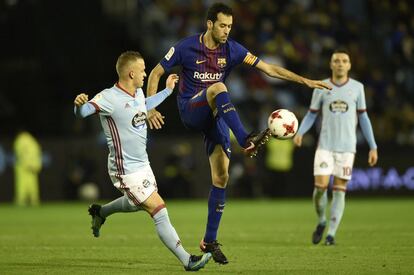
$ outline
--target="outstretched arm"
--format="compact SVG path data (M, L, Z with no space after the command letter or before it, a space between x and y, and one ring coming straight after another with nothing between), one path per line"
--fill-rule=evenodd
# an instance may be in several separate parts
M306 85L307 86L311 88L326 89L327 89L331 90L332 88L330 85L322 81L308 79L294 73L282 67L272 64L267 63L261 60L257 63L256 68L257 68L268 75L268 76L281 79L295 82Z
M146 104L147 110L149 110L153 109L163 102L168 96L172 93L176 83L178 82L179 76L175 74L171 74L167 79L166 84L166 88L163 90L151 96L146 98Z
M362 132L369 145L370 149L368 158L368 162L370 166L374 166L377 162L378 158L377 147L375 140L371 123L369 118L367 114L367 112L362 112L358 116Z
M164 73L165 71L163 67L159 64L157 64L157 65L151 72L148 79L147 90L147 97L149 97L155 94L156 94L158 87L159 81L161 77ZM164 123L164 116L161 115L157 110L153 109L148 111L148 115L147 119L150 127L150 129L161 129L161 128Z

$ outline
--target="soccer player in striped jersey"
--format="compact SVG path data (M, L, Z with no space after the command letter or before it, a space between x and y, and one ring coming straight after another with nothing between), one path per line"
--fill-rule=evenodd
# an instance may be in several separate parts
M348 53L344 50L337 50L332 54L330 64L332 72L331 78L324 81L333 85L332 91L326 92L319 89L314 89L309 111L302 121L294 141L297 146L301 146L303 135L312 127L320 111L322 118L322 124L314 160L314 183L313 200L318 218L318 224L312 235L312 242L317 245L321 240L327 223L325 215L328 201L327 190L331 175L333 175L333 191L328 232L325 241L325 245L334 245L336 232L340 223L345 207L345 196L347 183L351 178L356 146L356 129L358 119L363 134L369 145L368 163L371 167L376 164L378 158L377 147L369 118L366 111L366 104L363 84L349 77L348 73L351 68L351 62Z
M125 195L105 205L92 204L88 210L92 218L92 229L94 237L99 237L101 227L109 215L121 212L132 212L144 210L150 214L154 221L159 237L164 244L181 262L187 271L196 271L203 267L211 257L210 252L200 256L190 255L183 247L179 238L174 228L170 222L165 203L157 191L157 184L151 168L146 150L147 138L147 128L146 124L147 110L157 106L172 93L178 78L174 73L167 78L165 89L148 98L145 98L142 89L146 75L144 60L138 52L128 51L120 55L115 66L119 77L118 82L112 87L104 90L96 95L92 100L88 101L88 96L83 93L78 95L74 101L76 115L83 118L96 113L98 114L106 137L109 150L108 163L109 174L114 186Z
M228 90L224 83L233 68L242 63L258 69L272 77L298 82L312 88L330 88L330 84L320 81L309 80L278 66L266 63L255 56L239 43L229 38L229 35L233 25L233 14L231 8L221 3L214 3L207 12L206 32L185 38L172 47L161 61L151 72L147 88L147 96L155 95L161 75L178 65L182 67L178 94L177 99L180 116L183 123L187 128L202 132L204 136L205 145L211 169L212 184L208 204L208 215L205 235L200 244L200 248L204 251L212 252L214 260L222 265L229 262L220 249L220 245L217 241L217 233L222 214L225 206L225 190L229 176L228 171L231 151L230 144L229 128L231 129L240 145L248 156L255 156L260 146L266 142L271 132L267 129L257 135L247 133L230 98ZM155 110L149 113L149 123L151 128L159 129L164 124L162 115Z

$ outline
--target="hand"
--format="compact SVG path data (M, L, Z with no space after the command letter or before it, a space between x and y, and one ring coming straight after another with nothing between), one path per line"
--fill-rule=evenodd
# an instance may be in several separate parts
M301 147L302 143L303 136L301 135L296 134L293 139L294 144L299 147Z
M153 110L149 110L148 113L147 119L150 127L150 129L161 129L164 124L164 120L163 120L165 117L161 115L162 114L155 109L151 109Z
M75 106L78 107L79 107L87 102L88 102L88 95L83 93L82 93L78 95L77 95L74 101Z
M322 81L318 81L314 80L304 79L304 84L311 88L326 89L330 90L333 88L329 84Z
M175 84L178 83L179 77L177 74L173 74L169 75L166 81L166 87L172 90L175 88Z
M378 160L378 156L377 149L373 149L369 151L368 162L368 163L371 167L375 165L376 164Z

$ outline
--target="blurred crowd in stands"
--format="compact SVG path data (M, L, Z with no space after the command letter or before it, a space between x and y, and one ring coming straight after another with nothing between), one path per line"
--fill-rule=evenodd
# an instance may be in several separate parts
M265 60L278 64L303 75L313 78L326 78L330 76L329 59L333 50L343 46L349 50L352 61L352 76L365 84L367 104L377 139L379 143L414 144L414 5L411 1L373 0L366 1L354 0L331 1L316 0L273 1L259 0L257 1L224 1L232 4L235 14L231 37L245 45L250 51ZM145 55L154 60L158 60L181 38L205 30L205 11L212 1L142 1L136 7L136 13L130 13L129 35L139 40ZM271 109L284 107L295 110L299 117L303 116L310 101L311 91L302 86L271 79L256 71L243 66L227 80L234 100L252 129L262 128ZM105 1L110 11L114 1ZM119 13L119 20L125 13Z
M79 90L88 91L91 95L113 84L116 77L113 64L119 53L127 49L139 50L146 57L148 73L174 44L186 36L201 32L205 29L205 13L212 0L106 0L84 1L36 1L9 0L0 2L0 25L6 37L5 50L0 55L0 73L7 79L4 89L9 92L0 94L0 121L7 127L13 127L13 120L28 120L32 130L41 135L54 136L73 134L74 122L71 112L73 97ZM235 14L231 37L240 42L253 53L263 59L280 65L310 78L321 79L330 77L329 60L332 51L338 47L344 47L349 50L352 62L352 76L365 84L368 109L378 143L414 145L414 4L407 0L310 0L270 1L266 0L242 1L222 0L232 6ZM290 108L301 118L307 111L312 91L301 85L270 79L257 71L246 66L239 66L227 81L232 97L241 112L249 130L262 129L270 111L279 108ZM164 108L169 116L177 116L176 106L172 99ZM85 127L79 134L90 134L90 127ZM179 124L178 118L167 122ZM44 109L45 102L53 103ZM27 100L22 102L22 93Z
M353 0L332 1L324 0L307 0L275 1L259 0L257 1L231 1L235 14L231 37L245 45L250 51L266 61L278 64L305 76L322 79L330 76L329 59L333 50L339 47L346 47L350 53L352 64L352 77L364 83L368 108L378 143L414 144L414 5L411 1L401 0L371 0L367 1ZM204 14L211 1L173 1L147 1L140 4L138 12L141 16L134 19L139 21L140 29L132 28L130 32L140 38L145 37L142 41L146 55L158 60L166 53L169 47L184 37L204 30ZM305 87L272 79L243 65L228 81L232 97L244 115L244 121L249 121L251 129L262 128L270 111L277 108L289 108L296 111L300 117L306 112L311 96L311 91ZM146 30L143 37L141 29Z
M73 115L73 98L80 92L86 92L91 96L103 89L113 85L116 77L113 65L120 52L127 50L138 50L145 56L147 73L164 57L170 47L184 37L205 31L205 12L214 0L112 0L65 1L5 0L0 2L0 27L4 41L0 55L0 74L4 80L0 100L1 138L14 137L17 129L23 126L40 138L100 136L98 119L76 120ZM234 8L234 25L230 36L263 60L280 65L309 78L324 79L330 76L329 61L332 51L339 47L348 48L352 63L351 76L365 84L366 101L377 142L383 149L385 145L414 146L414 2L407 0L250 0L222 0ZM270 112L279 108L291 109L301 119L308 110L312 91L304 86L270 78L247 66L238 66L227 80L231 96L249 131L264 129ZM291 175L293 152L293 143L273 141L268 144L265 156L255 161L243 158L236 145L233 151L234 164L230 172L235 194L241 196L282 195L289 191L284 179ZM196 164L193 148L185 142L172 147L165 160L165 169L159 176L166 192L175 197L194 195L188 179ZM75 198L79 182L90 181L87 170L93 171L91 160L84 160L74 155L72 164L68 165L65 179L67 198ZM160 108L166 118L167 123L162 131L150 132L159 137L185 134L189 132L177 130L180 126L175 99L168 99ZM314 135L308 134L303 142L311 148L315 145ZM278 178L278 189L274 187L274 178ZM366 143L360 134L361 145ZM252 184L255 180L264 184Z

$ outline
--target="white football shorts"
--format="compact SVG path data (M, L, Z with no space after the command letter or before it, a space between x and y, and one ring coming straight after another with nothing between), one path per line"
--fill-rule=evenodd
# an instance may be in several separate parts
M153 192L157 191L157 186L154 174L150 166L149 165L143 167L138 171L130 174L117 176L111 175L111 178L115 187L128 197L128 200L131 205L139 205L147 199Z
M355 153L347 152L335 152L321 149L317 149L315 153L314 162L314 175L333 175L336 177L347 180L350 180L352 176L352 171L355 155Z

